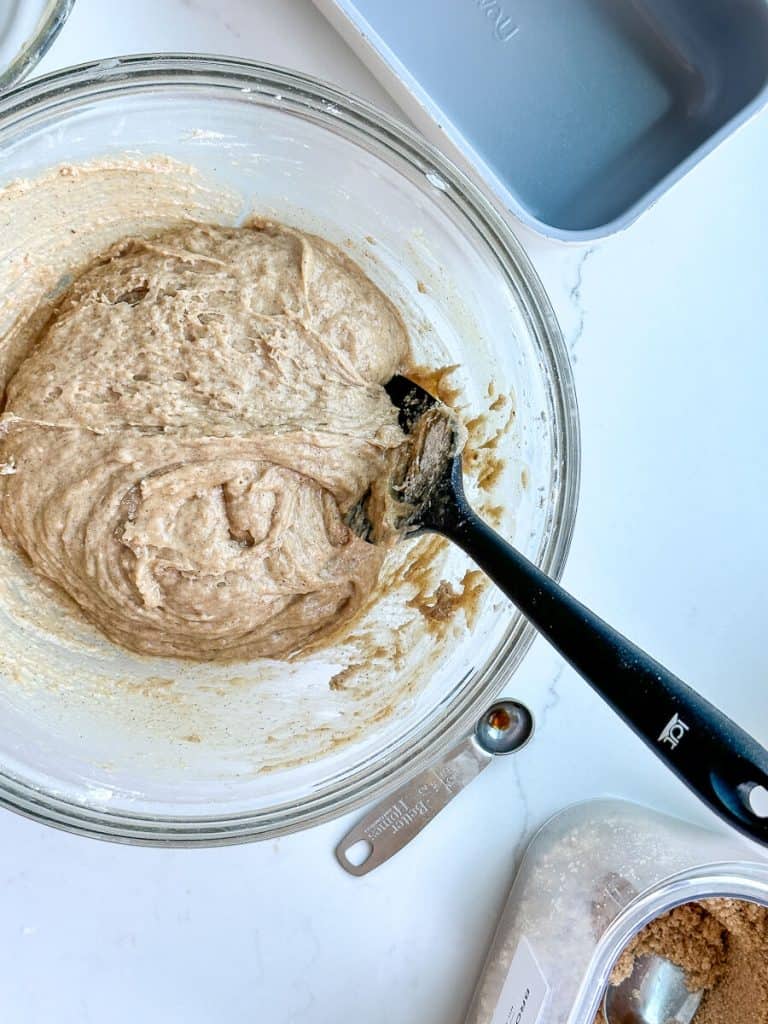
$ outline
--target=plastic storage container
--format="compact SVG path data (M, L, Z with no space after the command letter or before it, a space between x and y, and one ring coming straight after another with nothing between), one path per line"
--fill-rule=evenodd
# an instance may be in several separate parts
M577 804L554 817L535 835L523 858L464 1024L592 1024L614 963L628 943L647 923L677 905L704 898L735 897L768 905L768 863L736 836L717 834L639 806L616 800L600 800Z

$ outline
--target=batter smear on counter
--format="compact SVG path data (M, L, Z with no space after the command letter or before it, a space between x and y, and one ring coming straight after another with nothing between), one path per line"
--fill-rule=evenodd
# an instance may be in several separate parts
M202 660L285 656L324 636L355 614L375 586L386 549L360 539L345 523L345 515L377 480L386 478L405 441L383 384L406 365L410 354L407 333L395 308L353 262L327 241L273 223L255 222L244 227L188 226L118 243L91 264L72 283L6 387L0 430L0 529L37 571L59 586L109 638L137 652Z

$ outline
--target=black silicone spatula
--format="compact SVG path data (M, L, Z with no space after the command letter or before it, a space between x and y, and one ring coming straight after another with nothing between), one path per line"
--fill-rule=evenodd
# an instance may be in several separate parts
M673 772L718 815L747 836L768 846L768 752L753 738L705 699L569 594L484 523L469 505L464 494L461 461L452 414L424 389L402 376L395 376L385 387L399 411L400 426L415 439L408 468L394 485L403 509L398 525L406 536L425 531L440 533L461 547L563 656Z

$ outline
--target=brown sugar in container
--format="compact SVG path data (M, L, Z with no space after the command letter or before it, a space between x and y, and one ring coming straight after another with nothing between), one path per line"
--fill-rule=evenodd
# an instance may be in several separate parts
M466 1016L465 1024L593 1024L615 963L634 937L648 924L679 905L713 899L745 900L768 907L768 861L736 835L717 833L627 802L604 799L577 804L553 817L534 837L525 853Z

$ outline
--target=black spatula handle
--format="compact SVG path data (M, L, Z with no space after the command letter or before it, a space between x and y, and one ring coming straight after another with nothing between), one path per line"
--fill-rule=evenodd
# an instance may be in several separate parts
M768 752L723 713L574 598L493 531L462 501L450 516L442 516L439 529L465 550L518 608L669 768L718 815L749 837L768 846L768 807L755 808L762 801L768 802Z

